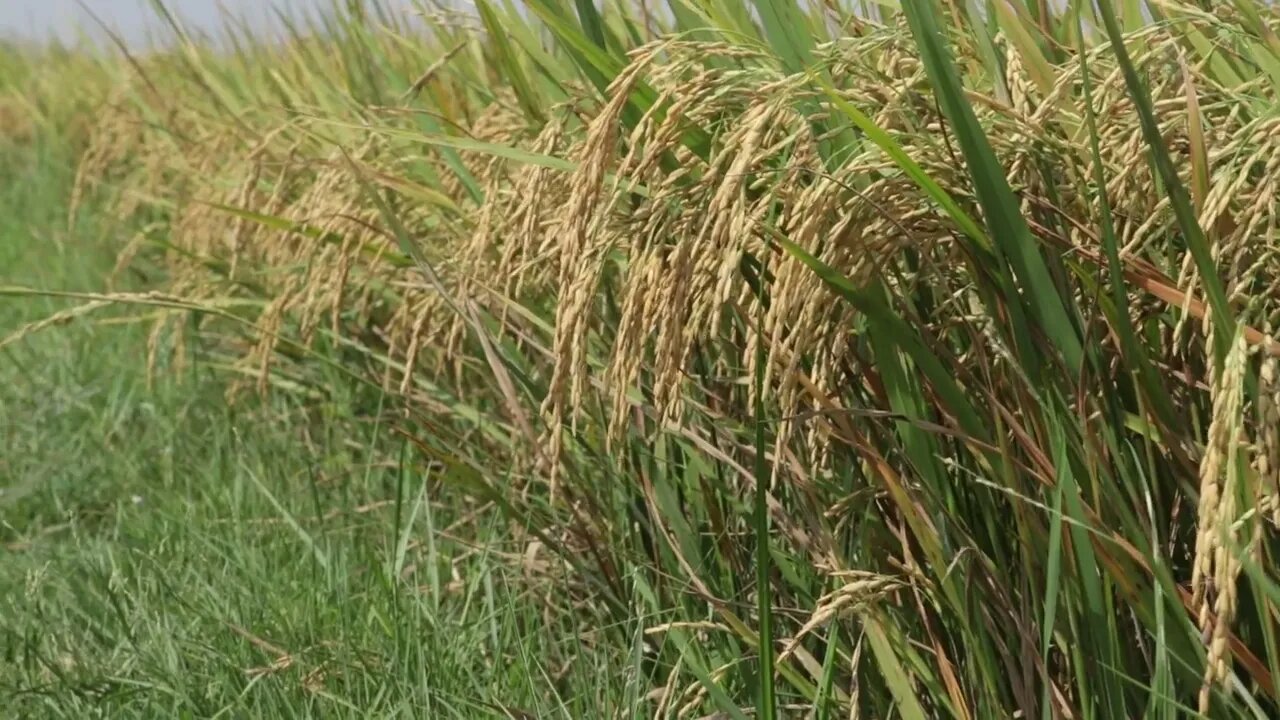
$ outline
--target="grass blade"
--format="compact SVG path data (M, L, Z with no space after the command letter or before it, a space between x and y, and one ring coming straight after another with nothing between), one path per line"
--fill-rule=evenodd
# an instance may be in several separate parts
M1030 314L1058 350L1069 373L1076 373L1082 364L1082 345L1076 326L1023 216L1018 203L965 95L954 65L935 20L933 8L918 0L905 0L903 7L936 94L960 144L992 237L1000 254L1009 259ZM1024 361L1031 361L1031 369L1039 366L1034 348L1023 346L1020 350Z

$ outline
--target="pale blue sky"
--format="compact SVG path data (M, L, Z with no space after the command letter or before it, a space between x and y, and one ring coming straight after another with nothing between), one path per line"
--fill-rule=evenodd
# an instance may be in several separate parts
M94 24L77 0L0 0L0 36L36 39L52 36L71 39L76 36L75 29L78 25L93 30ZM304 8L312 9L332 6L332 0L165 0L165 4L180 15L189 27L214 32L219 26L220 6L236 14L250 18L265 26L269 8L275 6L297 11ZM147 29L156 27L155 16L147 0L82 0L84 6L107 22L132 43L139 43L145 38ZM398 0L390 5L406 8L412 7L411 0Z

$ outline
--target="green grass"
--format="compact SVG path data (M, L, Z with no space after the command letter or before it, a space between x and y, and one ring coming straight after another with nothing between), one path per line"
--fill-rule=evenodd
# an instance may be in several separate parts
M222 384L196 363L182 375L160 373L149 387L145 371L146 329L137 325L99 322L129 317L126 309L28 337L0 353L0 718L213 717L507 717L502 707L522 708L541 718L604 717L619 703L632 662L627 648L590 650L583 639L590 632L547 605L516 577L524 547L498 541L512 535L492 513L451 497L446 485L397 447L386 425L343 398L304 414L284 401L226 403ZM99 290L113 262L112 236L126 231L90 208L70 237L64 233L69 170L57 148L6 148L0 161L0 284L20 283L48 289ZM9 298L0 303L0 335L60 308L50 300Z

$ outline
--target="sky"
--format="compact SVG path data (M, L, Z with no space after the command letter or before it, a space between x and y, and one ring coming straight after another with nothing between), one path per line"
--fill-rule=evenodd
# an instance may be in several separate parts
M147 0L0 0L0 36L34 39L53 37L69 40L75 39L77 26L91 30L98 36L91 14L85 11L86 7L112 27L120 35L133 44L142 44L147 36L147 29L157 27L156 17ZM221 8L252 20L258 25L267 27L269 15L268 8L274 5L296 13L301 9L329 7L333 0L164 0L166 5L180 16L188 27L215 33L220 26ZM411 6L410 0L398 0L398 4L407 8Z

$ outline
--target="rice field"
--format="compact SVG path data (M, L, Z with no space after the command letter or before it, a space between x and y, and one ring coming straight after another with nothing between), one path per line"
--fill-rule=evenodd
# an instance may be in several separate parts
M368 0L285 25L282 41L235 24L220 43L191 35L157 2L170 39L165 49L6 47L0 90L7 270L0 275L0 410L8 427L0 463L0 535L12 560L0 574L0 692L19 716L842 718L1265 718L1280 715L1280 535L1280 27L1267 2L1139 2L676 0L665 2L478 1L465 11L424 3L413 17Z

